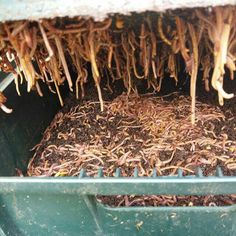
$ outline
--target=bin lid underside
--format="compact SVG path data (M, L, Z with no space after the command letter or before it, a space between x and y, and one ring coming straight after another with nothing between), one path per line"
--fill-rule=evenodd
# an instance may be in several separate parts
M30 20L37 20L43 18L47 18L62 17L66 16L70 17L79 16L88 17L92 17L96 20L100 20L105 19L107 15L117 13L124 14L128 14L132 12L138 12L136 13L147 11L163 12L163 11L171 9L176 9L200 7L204 7L230 5L236 5L236 0L194 0L196 1L188 0L134 0L118 0L120 1L112 0L104 0L100 1L88 0L81 0L77 1L71 0L63 1L65 0L26 0L22 1L18 0L0 0L0 21L19 20L27 19Z

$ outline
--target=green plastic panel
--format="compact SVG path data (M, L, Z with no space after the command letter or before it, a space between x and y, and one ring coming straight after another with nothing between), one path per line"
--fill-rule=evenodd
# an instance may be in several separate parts
M94 194L104 194L108 195L127 194L169 194L174 192L177 194L189 194L198 192L204 194L219 192L236 193L236 179L232 177L217 177L213 178L203 177L197 177L147 178L83 178L17 178L9 177L0 179L0 224L2 235L66 235L70 236L77 235L108 235L169 235L167 236L185 235L232 236L236 235L236 205L224 207L124 207L112 208L97 202ZM211 190L210 181L211 179L213 188ZM216 187L219 184L218 192Z
M136 178L132 177L128 178L124 177L115 178L89 178L67 177L53 177L47 178L43 177L26 177L22 178L14 177L9 178L5 177L0 177L0 194L11 194L24 192L41 194L42 190L50 194L91 195L101 195L134 194L138 195L142 194L185 195L204 195L211 194L215 195L222 194L236 194L236 177L229 177L225 176L221 177L196 177L192 176L184 177L178 177L174 176L170 177L166 176L167 177L155 177L157 178L148 177Z

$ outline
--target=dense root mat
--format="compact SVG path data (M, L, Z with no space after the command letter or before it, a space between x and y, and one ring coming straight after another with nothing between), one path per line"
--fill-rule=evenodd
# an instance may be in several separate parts
M163 13L145 12L141 14L132 14L131 16L115 15L106 19L101 22L97 22L90 18L84 18L80 17L68 18L41 19L40 21L21 21L0 23L0 71L13 74L17 93L21 94L21 84L25 81L27 85L27 91L37 91L40 97L44 95L40 84L46 84L50 91L57 94L60 104L64 104L63 97L60 90L60 86L67 83L71 92L75 90L76 98L84 97L87 92L85 86L92 77L95 84L100 103L100 110L104 109L102 88L101 82L108 81L108 87L117 80L121 80L128 93L137 92L140 81L145 81L150 89L159 93L168 76L175 85L180 82L180 73L189 76L191 85L189 89L192 98L191 113L191 123L195 123L195 96L199 89L199 83L203 82L207 91L217 91L218 102L222 107L226 101L234 97L234 93L224 87L226 81L234 80L236 68L236 43L235 39L236 31L236 6L220 7L177 10ZM7 108L5 104L7 100L0 91L0 109L7 113L11 113L12 109ZM75 72L76 79L72 78ZM15 66L11 65L14 61Z

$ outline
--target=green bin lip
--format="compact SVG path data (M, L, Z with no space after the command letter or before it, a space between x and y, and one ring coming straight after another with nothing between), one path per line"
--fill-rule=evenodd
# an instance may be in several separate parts
M38 193L42 191L57 194L69 194L92 195L125 195L129 194L140 195L223 195L236 194L236 176L220 176L222 177L212 176L207 177L187 176L180 177L176 176L161 176L159 177L81 177L83 178L75 177L0 177L0 194L17 193L19 192Z

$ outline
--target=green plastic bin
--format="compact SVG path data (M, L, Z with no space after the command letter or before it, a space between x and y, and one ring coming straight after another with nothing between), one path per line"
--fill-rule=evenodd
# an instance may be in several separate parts
M77 235L123 235L165 235L172 236L181 235L236 236L236 205L221 207L122 207L111 208L96 201L95 195L148 194L199 195L214 194L236 194L236 177L223 176L220 167L216 171L216 176L203 177L200 168L194 176L183 176L180 170L177 177L151 177L141 178L136 175L138 171L134 170L134 177L130 178L121 177L118 169L115 178L103 178L100 171L97 178L88 178L83 171L79 177L65 177L51 178L13 177L16 168L26 170L28 160L32 154L29 151L40 139L43 132L59 108L58 99L44 90L45 95L42 99L35 93L26 94L26 89L22 88L22 96L18 97L15 92L14 83L4 92L8 99L7 105L15 110L10 116L0 112L0 176L0 223L0 235L22 236L31 235L66 235L70 236Z

